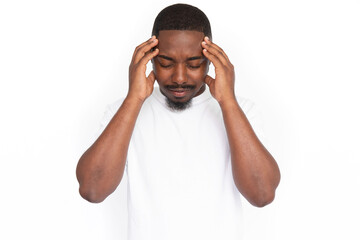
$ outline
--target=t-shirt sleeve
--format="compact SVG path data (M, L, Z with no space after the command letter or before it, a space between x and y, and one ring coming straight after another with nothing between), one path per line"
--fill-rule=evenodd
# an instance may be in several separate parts
M100 125L97 136L100 136L101 134L105 129L111 120L122 104L124 99L120 99L115 102L111 104L108 105L104 113L102 120L101 119Z
M240 97L237 97L237 99L238 103L245 114L251 125L255 133L259 139L263 144L266 144L266 138L263 129L261 113L257 105L252 101L248 99Z
M123 98L122 98L113 103L108 105L104 113L102 120L101 120L99 128L97 132L97 138L100 136L116 113L122 104L124 100ZM126 160L125 168L127 168L127 162Z

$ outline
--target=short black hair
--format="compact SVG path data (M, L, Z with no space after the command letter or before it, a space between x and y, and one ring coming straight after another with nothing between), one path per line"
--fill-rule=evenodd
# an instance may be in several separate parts
M191 30L195 31L202 32L212 40L212 36L210 23L206 15L199 9L193 6L186 4L175 4L165 8L159 13L154 22L152 34L158 37L161 30Z

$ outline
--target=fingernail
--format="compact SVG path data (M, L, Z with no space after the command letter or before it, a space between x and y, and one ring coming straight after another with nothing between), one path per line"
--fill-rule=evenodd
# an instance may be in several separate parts
M209 37L205 36L205 39L208 41L210 41Z
M205 45L206 45L206 42L205 41L201 42Z

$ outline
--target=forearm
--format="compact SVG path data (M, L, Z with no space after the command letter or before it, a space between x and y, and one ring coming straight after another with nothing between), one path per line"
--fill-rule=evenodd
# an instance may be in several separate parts
M258 139L244 113L235 99L220 104L223 116L228 138L231 154L232 170L235 184L244 197L252 204L256 206L263 206L271 202L275 195L275 190L279 183L280 179L280 172L277 163L271 155Z
M128 148L129 144L136 120L142 105L142 103L132 98L126 98L119 109L103 132L90 148L83 154L79 161L76 172L80 187L80 193L82 197L92 202L101 202L116 189L122 178L125 166Z

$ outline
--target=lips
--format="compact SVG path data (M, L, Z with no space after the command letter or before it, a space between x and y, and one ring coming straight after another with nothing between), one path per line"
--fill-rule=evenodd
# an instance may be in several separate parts
M169 90L172 94L173 95L176 97L184 97L187 93L189 90L190 89L177 88L179 89L169 89Z

